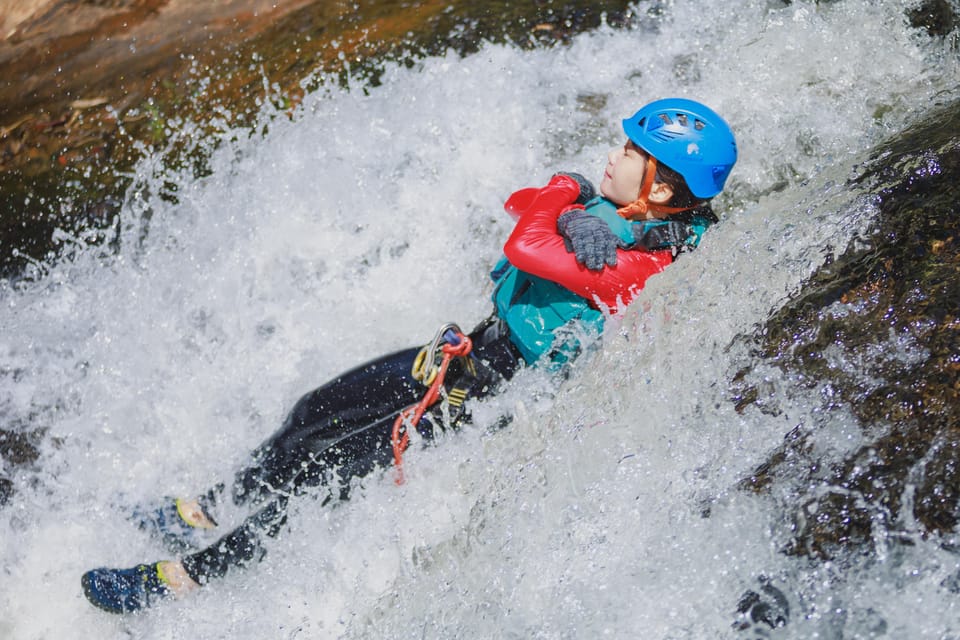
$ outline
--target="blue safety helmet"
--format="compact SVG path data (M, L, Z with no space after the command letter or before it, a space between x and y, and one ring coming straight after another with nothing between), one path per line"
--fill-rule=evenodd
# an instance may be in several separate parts
M729 126L718 114L699 102L678 98L656 100L645 106L630 118L623 120L624 131L630 140L660 162L682 175L694 197L705 199L711 198L720 192L737 158L737 150L734 136Z

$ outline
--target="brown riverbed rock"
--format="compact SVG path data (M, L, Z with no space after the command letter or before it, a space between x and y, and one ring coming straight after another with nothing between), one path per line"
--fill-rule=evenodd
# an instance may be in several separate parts
M796 530L789 552L833 559L847 553L869 553L876 539L909 539L914 536L937 536L950 545L960 519L960 216L960 104L952 104L875 151L873 159L850 186L873 196L879 212L873 233L856 241L839 259L823 266L788 304L774 314L757 338L756 355L781 367L795 383L822 391L823 411L848 410L858 421L864 444L842 459L817 459L817 427L800 424L742 486L760 493L787 482L797 503L783 506L795 514L791 524ZM737 377L739 410L754 407L776 414L778 397L761 394Z

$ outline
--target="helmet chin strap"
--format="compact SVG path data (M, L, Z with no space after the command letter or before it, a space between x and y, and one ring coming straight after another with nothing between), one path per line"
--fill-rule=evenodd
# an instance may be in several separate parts
M643 182L637 200L618 209L617 213L624 218L629 219L649 213L673 214L691 210L694 206L678 208L665 206L649 202L649 195L655 181L657 162L653 156L647 154L647 160Z

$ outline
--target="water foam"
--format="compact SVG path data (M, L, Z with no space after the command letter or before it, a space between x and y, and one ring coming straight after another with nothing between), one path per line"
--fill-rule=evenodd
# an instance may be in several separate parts
M665 3L663 19L647 17L636 31L602 30L576 38L569 47L532 51L490 45L468 58L432 57L412 68L388 67L380 87L345 91L331 85L307 99L293 119L272 118L266 136L232 132L211 158L212 176L195 181L146 161L122 214L118 253L107 256L75 237L76 258L43 267L44 277L1 292L0 409L7 422L49 429L39 471L17 471L17 494L1 513L0 636L20 638L127 635L134 637L586 637L702 638L727 635L737 595L762 573L796 578L796 565L781 555L783 523L771 502L731 489L798 420L820 420L834 428L836 448L856 431L849 416L809 416L816 403L799 396L780 418L735 413L725 387L743 357L733 339L752 330L827 257L870 221L871 208L842 185L870 145L904 126L955 86L955 61L905 24L900 3L727 1ZM79 591L79 574L95 565L125 566L163 556L108 504L121 490L129 498L188 493L226 477L247 451L273 430L299 395L347 367L391 349L424 342L447 319L469 327L489 313L487 271L511 227L500 206L512 189L545 181L557 169L599 175L608 148L621 142L618 121L646 101L666 94L702 98L727 117L738 134L742 159L719 206L724 218L698 252L651 282L642 299L611 329L604 349L581 366L556 399L535 396L543 379L524 374L508 393L477 409L479 425L409 458L408 484L397 489L388 476L365 481L360 499L333 510L302 500L265 563L142 616L117 620L92 609ZM919 540L918 551L840 582L795 616L787 637L860 635L884 625L892 637L938 637L951 628L957 608L938 586L952 564L942 551ZM511 428L489 434L485 429L501 411L515 415ZM162 181L177 185L176 204L158 196ZM829 612L830 597L849 606L844 621ZM830 577L830 566L802 574L807 582ZM770 385L788 384L765 370Z

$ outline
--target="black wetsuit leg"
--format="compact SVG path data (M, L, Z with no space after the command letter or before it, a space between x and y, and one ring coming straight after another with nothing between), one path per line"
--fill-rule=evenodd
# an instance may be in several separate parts
M354 369L303 396L294 407L279 430L256 449L252 456L253 464L236 474L232 497L236 504L256 503L279 493L296 493L299 489L328 482L333 471L343 480L364 475L377 465L387 463L392 455L391 437L393 422L399 412L422 398L426 388L412 378L410 372L419 348L415 347L384 356ZM473 345L473 359L478 368L468 372L461 360L451 362L447 377L447 388L466 382L470 397L481 397L491 392L501 380L510 378L521 362L519 354L510 342L503 324L491 319L481 325L470 334Z
M199 583L223 575L231 568L262 557L262 533L273 537L284 523L287 501L302 488L329 482L333 473L337 474L344 498L351 478L364 476L376 468L390 463L393 454L391 441L393 424L400 410L418 401L425 389L409 375L418 348L412 348L382 357L344 374L301 398L278 431L256 450L253 456L255 464L238 473L234 489L235 501L263 503L259 510L212 546L183 558L188 575ZM477 366L469 369L460 360L452 363L447 376L448 385L462 385L472 397L481 397L494 391L500 382L511 377L522 361L499 322L488 321L471 334Z
M308 486L314 486L332 479L330 475L336 471L344 482L355 475L364 475L377 465L388 462L392 453L391 438L393 421L398 412L418 400L424 389L409 375L418 348L411 348L382 357L339 376L321 387L306 394L297 402L280 429L255 450L252 456L253 464L238 473L234 484L234 501L240 504L247 502L260 503L259 509L236 528L209 547L183 558L183 564L189 576L199 583L222 576L233 566L240 566L263 556L262 535L275 536L286 519L286 507L290 496Z
M419 348L411 348L382 357L352 370L305 395L297 402L280 429L256 449L252 456L253 464L237 473L233 489L234 502L241 504L251 501L258 502L279 492L292 493L301 488L321 484L333 470L358 458L365 458L390 451L390 429L371 429L380 420L394 416L405 407L417 402L423 393L423 387L411 377L410 370ZM350 474L341 474L342 478L349 478Z
M207 548L184 557L182 563L187 574L198 584L205 584L209 579L223 577L232 567L240 567L253 560L260 560L265 554L262 542L264 534L271 537L276 536L286 519L286 509L289 498L285 496L278 496L249 517L241 524Z

